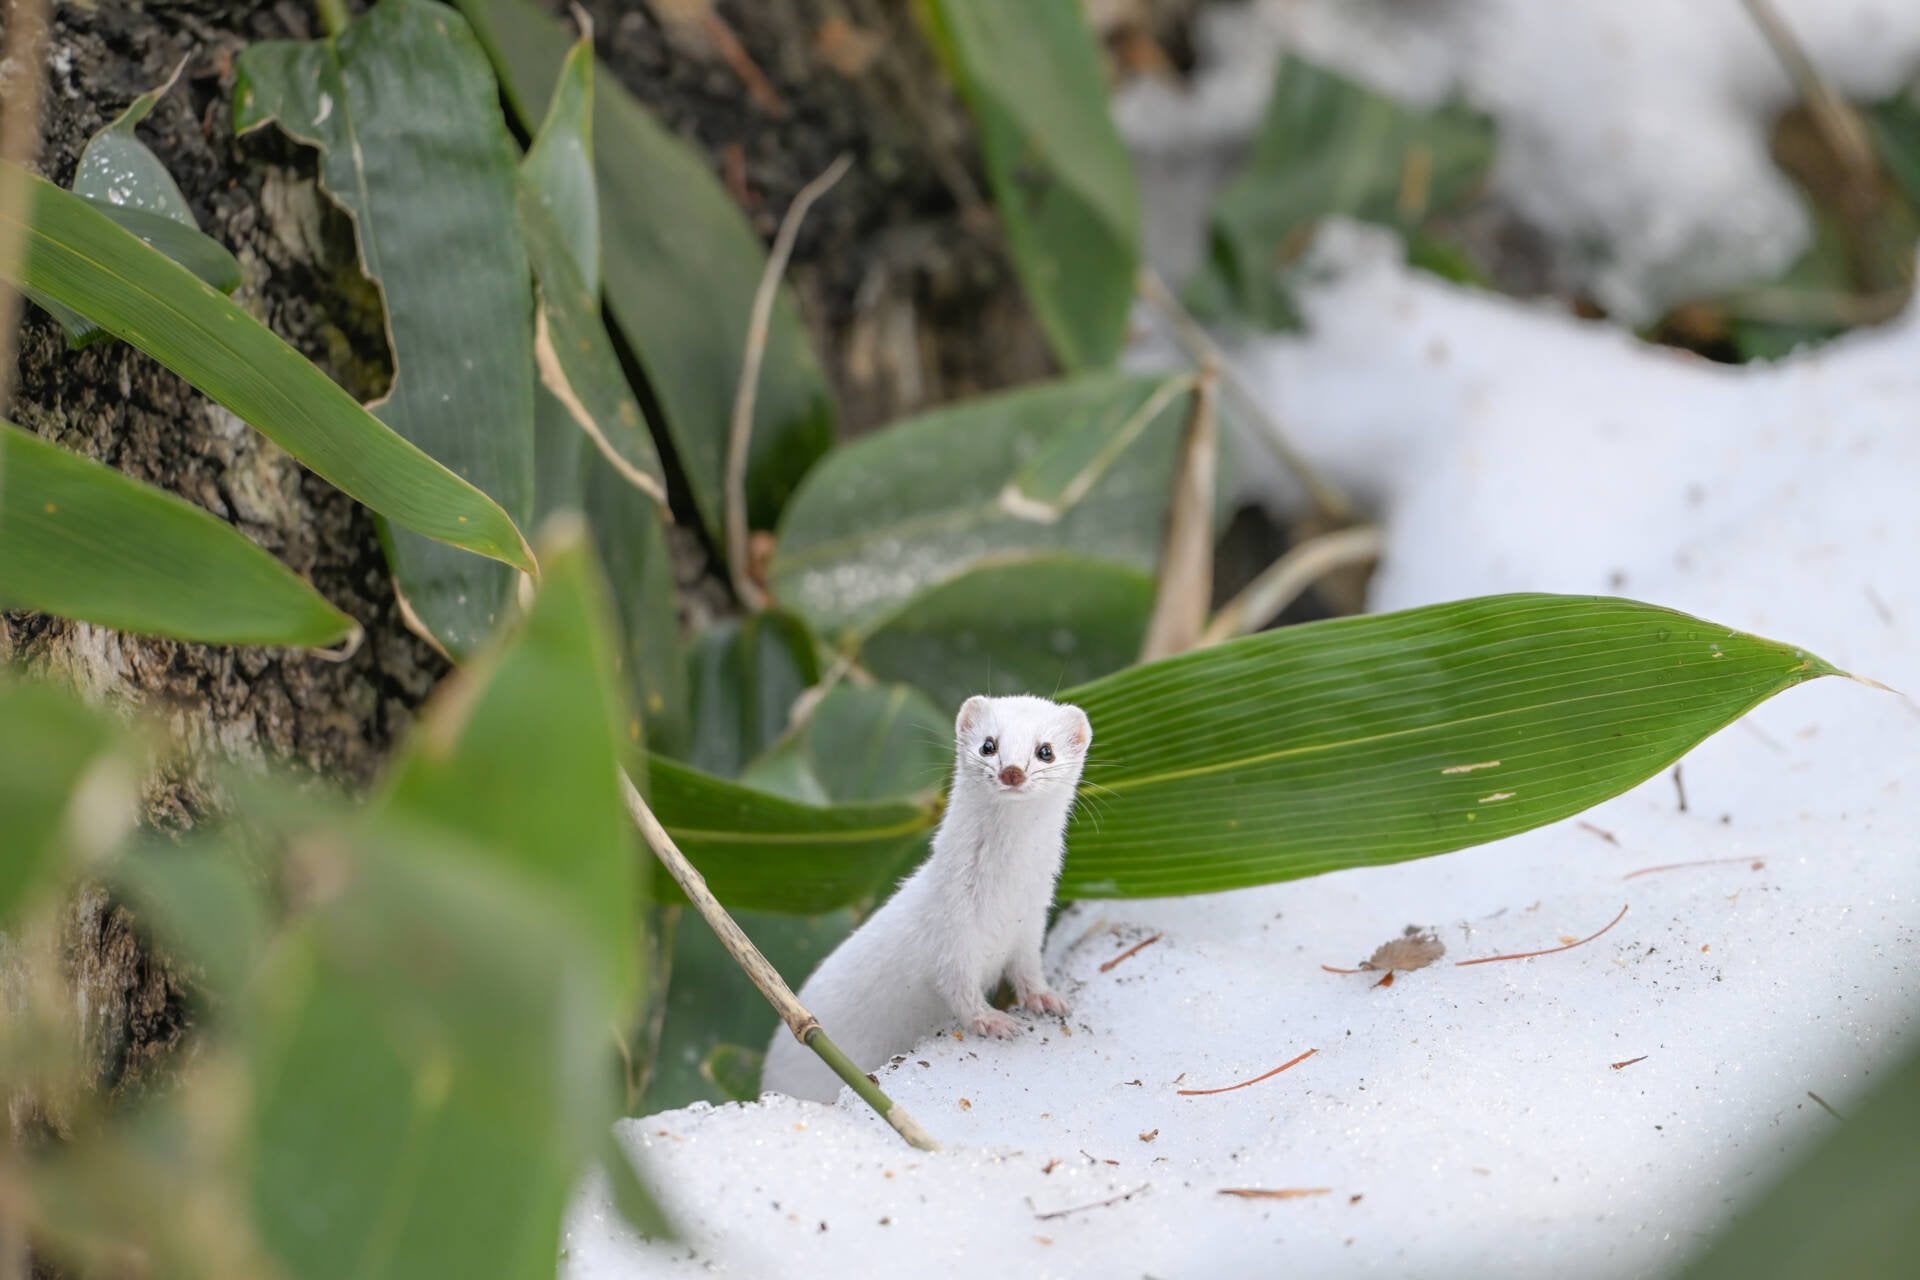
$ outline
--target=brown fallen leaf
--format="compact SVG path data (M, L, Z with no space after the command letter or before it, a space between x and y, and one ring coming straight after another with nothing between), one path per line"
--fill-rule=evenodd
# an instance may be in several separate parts
M1433 930L1409 924L1400 936L1382 944L1358 967L1363 971L1411 971L1426 967L1444 956L1446 949Z

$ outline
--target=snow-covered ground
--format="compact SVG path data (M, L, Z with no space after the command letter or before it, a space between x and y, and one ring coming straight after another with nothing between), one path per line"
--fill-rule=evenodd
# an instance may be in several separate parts
M1665 775L1570 822L1446 857L1204 898L1075 906L1056 928L1047 957L1075 1015L1012 1044L936 1038L882 1077L885 1087L946 1145L938 1155L912 1152L857 1104L829 1107L779 1100L651 1115L620 1130L686 1234L676 1245L637 1242L591 1184L569 1215L564 1273L575 1279L704 1271L740 1276L897 1273L952 1265L976 1274L1092 1276L1659 1274L1672 1268L1792 1155L1836 1123L1812 1094L1843 1112L1895 1053L1920 1039L1913 956L1920 941L1920 709L1898 695L1828 679L1778 697L1686 758L1681 789ZM1318 250L1334 271L1305 294L1308 331L1252 344L1240 362L1297 440L1380 516L1389 542L1370 602L1377 610L1513 589L1624 593L1804 645L1847 669L1920 692L1920 318L1914 315L1771 367L1715 367L1543 309L1457 289L1404 268L1375 235L1332 227ZM1449 955L1384 987L1319 966L1351 966L1410 923L1436 927ZM1675 24L1675 41L1708 19L1622 2L1552 6L1565 39L1602 11ZM1453 960L1548 947L1593 933L1626 906L1625 917L1587 946L1528 960L1459 968ZM1311 1058L1246 1089L1185 1096L1259 1075L1310 1049ZM1286 1199L1221 1195L1244 1189L1312 1192ZM1101 963L1154 936L1159 939L1102 973Z

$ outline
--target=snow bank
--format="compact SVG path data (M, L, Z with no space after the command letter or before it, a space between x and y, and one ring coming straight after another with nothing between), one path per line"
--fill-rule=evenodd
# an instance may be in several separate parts
M1497 119L1501 136L1493 190L1555 243L1562 276L1629 321L1647 320L1666 304L1771 279L1805 248L1809 226L1801 197L1767 156L1767 135L1777 114L1796 99L1795 90L1738 0L1687 4L1664 0L1544 3L1530 0L1259 0L1208 9L1197 33L1202 73L1190 91L1142 81L1123 93L1116 107L1123 131L1147 164L1149 248L1166 273L1181 277L1194 261L1212 186L1226 174L1225 160L1258 125L1279 53L1288 49L1403 99L1430 106L1457 89ZM1920 31L1910 0L1774 0L1815 63L1841 92L1864 100L1888 97L1920 73Z
M686 1234L672 1246L634 1240L592 1182L570 1212L563 1274L576 1280L700 1271L741 1276L896 1273L945 1264L1012 1276L1635 1274L1669 1270L1834 1119L1813 1095L1842 1110L1915 1035L1914 962L1920 931L1920 709L1896 695L1830 679L1786 693L1700 747L1683 767L1568 823L1447 857L1205 898L1076 906L1050 939L1048 965L1076 1012L1009 1045L935 1037L884 1074L884 1086L947 1145L935 1156L910 1151L861 1108L785 1101L665 1112L619 1130ZM1639 343L1617 330L1410 273L1380 236L1337 226L1321 234L1306 333L1254 342L1239 361L1296 439L1384 522L1389 546L1372 591L1376 610L1517 589L1629 594L1802 645L1855 672L1920 692L1920 319L1914 315L1774 366L1728 369ZM1185 101L1138 90L1121 112L1147 170L1157 256L1192 252L1193 190L1184 222L1165 213L1180 184L1221 172L1228 143L1256 121L1275 50L1291 46L1391 90L1432 100L1456 81L1502 120L1501 192L1540 223L1608 304L1625 311L1770 274L1797 251L1804 218L1764 153L1765 124L1790 90L1736 4L1266 1L1216 14L1210 74ZM1780 3L1821 64L1850 93L1882 94L1916 69L1920 28L1895 0ZM1319 967L1353 965L1410 923L1437 928L1448 956L1385 987ZM1457 968L1460 959L1557 946L1601 928L1626 906L1625 917L1588 945L1528 960ZM1289 482L1250 461L1231 474L1281 503ZM1310 1049L1291 1069L1239 1090L1183 1097L1258 1076Z
M569 1221L565 1274L577 1280L704 1268L737 1275L886 1272L935 1260L1018 1275L1468 1273L1618 1274L1670 1267L1778 1164L1833 1123L1809 1091L1842 1110L1913 1031L1912 978L1920 889L1920 710L1894 695L1831 679L1782 695L1686 759L1684 812L1674 779L1662 776L1575 821L1448 857L1206 898L1076 906L1050 940L1049 969L1076 1005L1070 1032L1045 1027L1010 1045L936 1038L884 1076L884 1085L948 1146L937 1156L910 1152L859 1107L774 1102L658 1114L621 1129L688 1234L679 1246L645 1246L621 1230L599 1187L584 1192ZM1796 642L1897 687L1920 688L1920 503L1920 322L1913 317L1773 368L1728 370L1635 343L1615 332L1410 274L1371 236L1334 236L1348 273L1309 294L1310 336L1263 342L1244 364L1316 457L1375 496L1390 536L1373 603L1383 609L1513 588L1625 593ZM1409 923L1437 926L1449 956L1384 988L1318 966L1354 964ZM1455 968L1455 959L1546 947L1594 932L1626 905L1619 924L1586 947L1526 961ZM1265 1082L1214 1096L1179 1095L1256 1076L1310 1048L1315 1055ZM1225 1189L1316 1190L1285 1200L1223 1196ZM1160 939L1103 974L1099 964L1152 935ZM1650 865L1703 864L1627 878Z

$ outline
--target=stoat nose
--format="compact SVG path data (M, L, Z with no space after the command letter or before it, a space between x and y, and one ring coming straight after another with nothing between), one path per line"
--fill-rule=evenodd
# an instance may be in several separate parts
M1008 765L999 773L999 779L1002 784L1009 787L1015 787L1021 785L1025 780L1025 774L1019 766Z

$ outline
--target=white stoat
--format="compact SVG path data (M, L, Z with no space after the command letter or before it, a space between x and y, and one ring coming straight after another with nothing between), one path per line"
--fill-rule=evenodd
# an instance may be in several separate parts
M1089 718L1077 707L1030 696L993 698L974 696L958 712L953 785L928 858L881 908L822 962L800 991L800 999L858 1068L869 1072L928 1033L956 1019L968 1031L1005 1038L1017 1033L1018 1022L987 1004L988 990L1004 975L1020 1005L1039 1013L1066 1014L1068 1005L1046 982L1040 960L1045 921L1063 858L1065 829L1092 736ZM782 1027L769 1046L762 1077L763 1089L832 1102L842 1082Z

